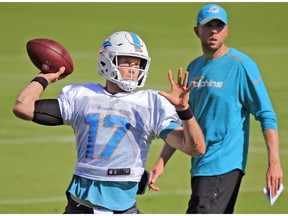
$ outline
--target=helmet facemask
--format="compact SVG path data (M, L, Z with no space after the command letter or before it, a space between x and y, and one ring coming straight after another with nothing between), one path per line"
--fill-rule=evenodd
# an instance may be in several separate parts
M138 68L133 67L126 65L128 66L119 66L118 59L119 55L114 58L113 63L115 66L117 73L116 77L113 78L114 82L117 83L120 88L125 91L132 91L139 87L139 88L144 86L148 72L146 69L147 61L148 60L142 59L141 58L140 67ZM120 71L118 70L123 69L131 70L130 77L130 79L124 78L122 78ZM134 79L133 81L133 71L137 71L135 70L140 71L136 80Z

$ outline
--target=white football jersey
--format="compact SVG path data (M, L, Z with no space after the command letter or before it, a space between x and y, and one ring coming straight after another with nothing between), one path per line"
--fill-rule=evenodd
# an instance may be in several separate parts
M77 161L74 173L79 176L94 180L105 181L139 181L143 173L149 148L153 139L158 138L161 131L171 125L178 127L181 123L173 105L165 98L159 95L158 91L150 90L145 90L134 92L125 92L114 94L107 93L101 84L84 84L65 86L58 98L62 117L65 125L70 125L73 129L76 137L77 157Z

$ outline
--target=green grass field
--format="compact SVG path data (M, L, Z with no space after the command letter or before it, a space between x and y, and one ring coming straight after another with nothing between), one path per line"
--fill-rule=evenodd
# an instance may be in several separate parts
M191 2L185 3L55 3L7 3L1 2L0 7L1 44L0 49L0 73L1 77L0 96L0 213L39 213L63 213L66 204L65 192L73 172L76 155L73 132L69 127L46 127L23 121L13 116L12 110L16 97L35 75L38 71L31 63L26 53L25 43L32 38L45 37L55 39L64 45L70 52L75 64L75 72L67 78L48 87L42 98L56 97L63 86L71 83L96 82L103 83L103 79L97 75L96 65L98 48L107 36L116 31L121 30L133 31L141 36L147 44L152 61L146 87L151 88L168 90L169 86L166 74L168 68L175 72L179 66L185 68L191 60L201 54L200 44L193 31L196 14L204 4ZM287 213L288 185L286 175L288 171L288 136L287 91L288 49L286 19L288 3L231 3L220 4L226 8L229 15L230 35L226 43L250 55L258 64L279 120L282 165L284 170L284 191L271 208L262 191L265 184L265 177L267 166L267 158L266 147L260 129L260 125L252 117L250 145L247 172L244 178L234 213L269 213ZM177 152L167 165L164 175L159 179L158 184L161 188L160 192L147 191L145 195L138 197L138 206L145 213L181 214L185 212L190 193L190 157ZM162 142L158 140L152 144L147 165L148 169L152 167L162 147Z

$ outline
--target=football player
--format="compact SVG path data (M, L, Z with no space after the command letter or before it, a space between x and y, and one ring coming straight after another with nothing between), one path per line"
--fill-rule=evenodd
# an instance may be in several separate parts
M145 188L140 182L142 176L148 178L144 171L149 148L153 139L160 138L173 147L191 156L200 155L205 152L205 144L202 132L188 105L189 93L194 84L187 87L188 73L182 74L182 68L178 70L177 84L173 81L172 71L168 71L168 76L171 87L171 92L150 90L132 91L137 88L144 87L151 59L148 54L146 46L142 39L134 33L122 31L113 34L106 39L100 48L98 59L98 73L107 80L105 86L96 83L76 84L64 87L58 98L50 99L40 99L42 93L47 86L59 79L65 68L61 67L58 72L45 74L40 72L20 94L13 109L16 116L20 118L44 125L67 125L72 127L75 133L77 150L77 161L71 182L66 191L68 202L64 213L140 213L136 204L136 193L142 193Z

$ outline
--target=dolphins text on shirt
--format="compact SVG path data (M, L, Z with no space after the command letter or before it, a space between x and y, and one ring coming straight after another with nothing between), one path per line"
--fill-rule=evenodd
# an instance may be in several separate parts
M214 81L210 79L208 82L208 80L204 81L203 80L193 81L195 82L195 86L194 87L200 88L207 87L222 88L223 84L223 82L220 82Z

